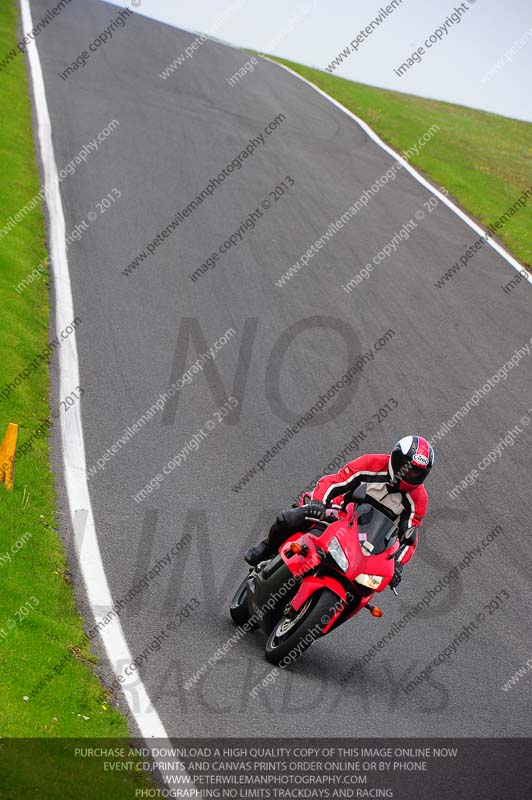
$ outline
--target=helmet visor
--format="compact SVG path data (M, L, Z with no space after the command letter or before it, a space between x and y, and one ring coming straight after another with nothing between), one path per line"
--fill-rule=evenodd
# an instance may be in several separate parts
M407 467L401 470L400 471L400 478L406 482L415 485L419 485L423 483L428 474L428 469L411 464Z

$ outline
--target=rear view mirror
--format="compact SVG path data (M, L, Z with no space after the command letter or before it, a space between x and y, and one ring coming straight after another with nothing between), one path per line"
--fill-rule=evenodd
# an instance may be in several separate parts
M367 492L367 483L362 483L352 492L352 501L356 503L361 503L365 501Z

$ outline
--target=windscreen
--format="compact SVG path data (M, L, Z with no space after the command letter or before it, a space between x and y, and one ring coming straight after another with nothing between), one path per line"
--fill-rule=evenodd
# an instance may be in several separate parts
M397 529L397 524L398 518L390 518L373 506L367 503L362 503L357 508L358 531L360 544L366 555L373 555L382 553L394 543L395 539L394 533Z

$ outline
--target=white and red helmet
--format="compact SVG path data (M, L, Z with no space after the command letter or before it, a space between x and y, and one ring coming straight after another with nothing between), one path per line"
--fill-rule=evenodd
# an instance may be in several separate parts
M397 442L390 455L389 464L389 470L392 485L403 491L410 491L424 482L433 466L434 460L434 452L432 447L426 439L417 435L405 436Z

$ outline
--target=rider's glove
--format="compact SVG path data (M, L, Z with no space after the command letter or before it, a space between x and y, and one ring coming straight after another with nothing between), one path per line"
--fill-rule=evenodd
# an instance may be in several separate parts
M325 514L326 508L322 502L318 500L311 500L305 507L306 516L322 520L325 518Z
M400 562L396 561L395 564L395 570L394 575L390 583L390 588L393 589L397 588L402 579L403 566Z

